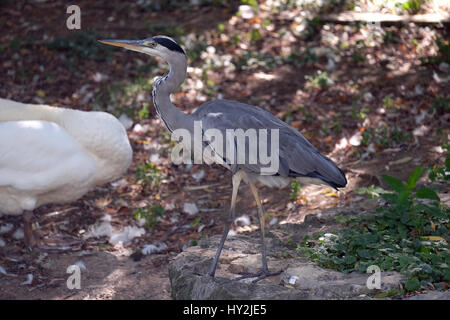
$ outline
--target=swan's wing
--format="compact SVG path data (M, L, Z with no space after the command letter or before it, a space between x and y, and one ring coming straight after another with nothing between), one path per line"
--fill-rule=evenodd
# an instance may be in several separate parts
M61 127L54 123L45 121L9 121L0 123L0 187L9 187L23 191L43 192L52 190L65 185L86 180L94 179L97 168L94 159Z

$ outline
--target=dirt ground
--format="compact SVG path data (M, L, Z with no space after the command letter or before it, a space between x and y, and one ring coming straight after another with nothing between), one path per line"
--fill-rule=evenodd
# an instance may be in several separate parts
M145 61L145 57L122 51L89 51L93 44L78 43L86 52L61 43L49 45L55 39L71 38L74 34L63 27L67 15L64 2L38 1L7 1L0 3L0 29L9 31L0 36L0 74L6 75L0 86L0 97L28 103L42 103L77 109L110 111L117 116L126 112L134 123L128 131L134 153L132 165L124 177L110 184L96 188L74 203L43 206L35 211L44 240L58 242L60 238L76 240L66 253L31 252L23 245L21 217L0 216L0 274L0 299L171 299L167 264L187 243L222 232L231 196L231 173L216 165L174 166L169 159L167 134L150 104L148 117L138 115L145 102L150 100L150 89L134 94L135 86L126 86L122 80L135 84L144 76L151 79L165 70L164 65ZM329 71L337 80L331 88L304 89L310 83L304 78L320 70L325 72L326 55L310 63L230 70L211 68L187 75L194 80L212 84L200 90L188 83L172 98L186 112L190 112L207 99L217 98L219 94L229 99L260 105L298 129L322 152L330 156L346 173L348 185L337 193L329 187L305 186L294 200L290 198L291 188L279 189L260 188L268 224L301 223L307 214L315 214L324 209L360 201L364 198L351 190L372 185L382 185L381 174L388 174L405 180L417 165L430 166L444 162L443 154L435 149L448 140L450 130L448 114L431 113L436 97L450 98L448 85L433 81L437 66L420 66L419 59L437 52L426 36L448 36L448 29L422 29L417 26L403 27L387 26L399 39L380 46L369 46L347 55L342 55L336 69ZM359 31L352 32L340 25L313 31L320 36L287 42L280 31L289 30L289 15L270 16L273 27L252 43L247 39L256 22L236 17L239 0L216 6L204 6L192 9L166 8L156 11L118 1L77 1L83 12L83 30L96 31L96 37L119 38L145 38L151 32L160 34L182 25L184 35L192 33L202 35L201 41L215 46L221 54L239 55L247 50L281 56L282 48L327 48L324 38L333 33L337 37L349 36L348 43L356 48L364 39ZM143 228L136 218L137 208L163 206L164 214L154 227L145 227L145 234L126 243L110 243L107 237L84 237L108 215L113 232L119 232L128 226ZM403 132L411 133L423 124L427 133L393 141L395 136L388 136L386 145L363 145L351 145L351 137L382 124L386 127L398 126ZM248 215L250 224L234 226L236 233L258 232L256 209L248 186L242 185L238 196L237 217ZM135 173L154 155L160 181L156 185L140 182ZM81 266L81 289L67 289L67 268L75 263ZM147 255L141 253L147 244L166 244L160 252ZM201 212L191 216L183 211L185 203L195 203ZM202 70L204 57L191 57L191 66ZM429 43L420 51L411 39ZM261 9L258 17L260 27L268 13ZM240 35L242 44L233 44L231 34ZM422 110L429 112L420 124L416 121ZM218 24L226 25L226 35L218 33ZM363 63L354 57L355 52L368 58ZM392 98L394 107L386 107L386 95ZM355 105L367 108L354 116ZM368 91L372 98L361 98ZM110 93L117 89L118 97ZM103 54L107 59L96 59Z

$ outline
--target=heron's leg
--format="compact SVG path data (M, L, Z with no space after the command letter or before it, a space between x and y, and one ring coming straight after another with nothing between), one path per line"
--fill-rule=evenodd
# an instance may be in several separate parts
M39 240L40 236L35 224L34 219L35 221L35 217L32 211L24 211L23 215L24 223L24 236L25 244L30 248L34 248L39 244Z
M263 272L268 272L268 268L266 255L265 236L265 221L264 212L260 198L256 187L254 183L250 181L250 186L251 190L256 202L258 211L258 216L260 224L261 249L262 260L262 264Z
M233 175L232 180L233 187L232 194L231 205L229 214L227 218L225 228L220 242L214 258L211 265L209 273L210 276L214 277L217 266L221 252L229 231L230 226L234 219L235 214L235 210L237 195L240 183L243 177L243 171L238 171Z
M249 183L251 190L256 202L258 210L258 215L260 223L261 246L262 266L262 271L256 274L249 274L233 279L234 280L239 280L247 278L251 278L255 277L257 278L251 282L256 282L268 276L278 275L282 272L281 270L276 272L269 272L268 267L266 255L265 236L265 221L264 212L260 198L256 187L254 183L250 181Z

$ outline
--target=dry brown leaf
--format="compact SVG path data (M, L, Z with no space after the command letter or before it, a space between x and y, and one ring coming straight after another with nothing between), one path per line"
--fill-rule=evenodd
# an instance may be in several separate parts
M408 162L412 160L412 157L407 156L407 157L402 158L398 160L392 161L391 161L387 164L391 165L394 165L403 164Z

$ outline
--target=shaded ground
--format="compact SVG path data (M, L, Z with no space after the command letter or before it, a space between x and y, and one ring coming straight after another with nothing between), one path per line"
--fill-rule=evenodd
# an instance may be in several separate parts
M231 190L231 174L218 166L177 167L170 163L170 138L154 113L150 93L153 77L166 71L165 65L138 54L102 47L94 41L101 38L142 38L155 34L169 34L182 41L190 57L189 78L173 99L180 108L189 113L206 100L221 97L258 105L268 110L301 131L320 151L331 156L346 173L350 185L338 193L326 187L304 186L300 194L291 199L289 189L279 190L261 189L268 223L301 222L305 215L363 200L351 191L357 187L381 184L380 175L387 174L406 179L417 164L425 166L442 163L444 158L437 148L447 141L450 130L448 113L433 107L438 99L450 99L449 82L436 81L448 77L448 71L436 64L421 64L420 59L439 55L435 39L448 39L448 29L423 26L388 26L375 30L363 25L317 24L301 16L300 9L285 8L274 13L262 4L249 20L236 14L239 1L213 6L194 7L190 9L164 8L157 12L141 6L109 1L78 1L82 11L82 31L70 31L65 28L65 5L46 1L4 1L0 6L0 27L4 31L0 38L0 73L4 75L0 88L0 97L24 102L41 103L86 110L105 110L118 116L125 114L133 122L128 131L134 152L134 161L126 176L117 182L94 190L75 203L62 206L46 206L37 210L42 231L48 237L63 234L82 239L85 234L107 214L115 231L140 224L135 218L137 208L164 208L164 215L156 219L156 226L147 228L145 234L123 245L109 243L106 237L85 239L72 253L35 256L25 253L21 239L14 239L13 234L22 227L20 217L1 216L0 227L12 224L12 229L0 235L5 244L0 249L0 264L10 276L0 275L0 298L49 299L99 299L103 298L170 299L166 262L189 242L221 233L229 205ZM233 227L238 234L257 230L256 209L248 187L242 185L238 201L238 215L249 215L250 225ZM75 293L65 288L67 266L81 260L87 269L81 291ZM139 253L145 245L161 243L168 245L159 255L144 256ZM191 216L182 211L186 202L195 203L200 212ZM146 179L139 179L135 173L150 160L157 168L144 170ZM22 285L28 274L34 275L32 285Z

